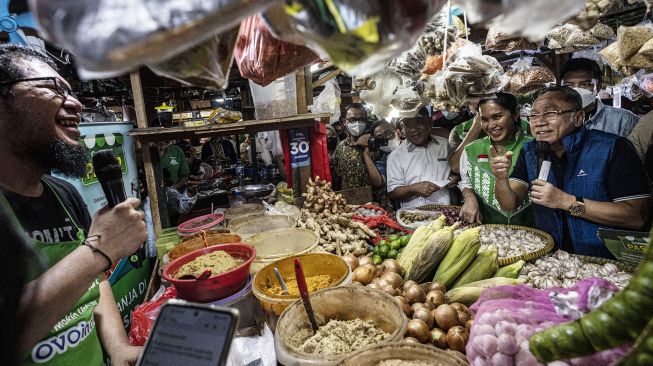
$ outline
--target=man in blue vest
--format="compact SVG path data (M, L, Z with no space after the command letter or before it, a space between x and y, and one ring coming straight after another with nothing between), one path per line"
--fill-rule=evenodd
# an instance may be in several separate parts
M555 240L556 248L579 254L608 258L614 258L597 236L598 227L642 230L648 223L651 191L642 164L631 144L624 138L600 131L587 129L583 124L584 116L581 97L578 92L568 87L556 86L544 89L533 105L530 121L531 130L535 140L525 144L519 156L512 174L507 175L511 165L512 153L501 156L491 147L492 169L496 177L495 195L502 208L507 211L515 210L530 193L533 206L536 227L551 234ZM551 170L545 179L539 179L538 160L535 149L536 141L547 141L551 147L547 158L551 163Z

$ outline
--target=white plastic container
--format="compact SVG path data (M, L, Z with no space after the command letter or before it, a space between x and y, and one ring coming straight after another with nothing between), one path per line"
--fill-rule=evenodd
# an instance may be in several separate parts
M274 81L267 86L263 87L251 81L249 81L257 119L272 119L292 116L297 114L296 73L292 73Z

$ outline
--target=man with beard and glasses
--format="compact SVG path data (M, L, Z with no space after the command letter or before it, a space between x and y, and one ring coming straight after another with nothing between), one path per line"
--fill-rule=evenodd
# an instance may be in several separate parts
M129 365L136 361L141 348L130 346L111 288L104 273L113 262L136 251L147 236L142 212L136 210L140 203L139 199L131 198L111 209L103 208L91 219L82 198L72 185L50 175L54 173L71 177L82 177L88 153L79 142L79 116L82 106L72 93L69 84L59 75L53 62L39 50L13 45L0 45L0 160L4 173L0 177L0 202L18 222L35 247L45 266L38 266L39 258L31 258L20 304L25 312L16 352L23 356L22 364L75 365L103 365L103 348L114 365Z

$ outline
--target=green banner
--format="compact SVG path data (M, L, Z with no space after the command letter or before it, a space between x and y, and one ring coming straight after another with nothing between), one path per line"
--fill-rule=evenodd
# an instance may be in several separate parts
M151 272L152 259L148 258L143 264L142 268L134 268L123 258L109 278L113 293L126 329L128 332L131 324L131 312L139 305L144 302Z
M625 231L608 229L598 229L598 237L603 241L608 250L621 262L635 267L643 260L645 251L649 244L650 236L648 232Z
M88 186L94 183L98 182L92 162L92 156L96 151L111 149L115 154L120 164L123 174L127 174L127 166L123 147L124 137L121 133L107 133L79 137L88 148L88 158L86 168L86 173L82 179L83 186Z

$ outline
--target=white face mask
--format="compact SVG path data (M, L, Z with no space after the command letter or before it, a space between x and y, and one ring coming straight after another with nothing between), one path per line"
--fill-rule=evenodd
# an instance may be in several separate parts
M399 146L401 142L400 142L399 138L396 137L388 141L388 145L386 146L381 146L380 149L382 151L388 153L392 152L395 149Z
M582 108L586 107L595 101L597 96L596 88L595 86L593 92L583 88L572 88L579 93L582 99Z
M347 129L349 132L353 137L357 137L361 135L365 130L366 126L366 122L361 121L357 121L355 122L351 122L347 124Z

